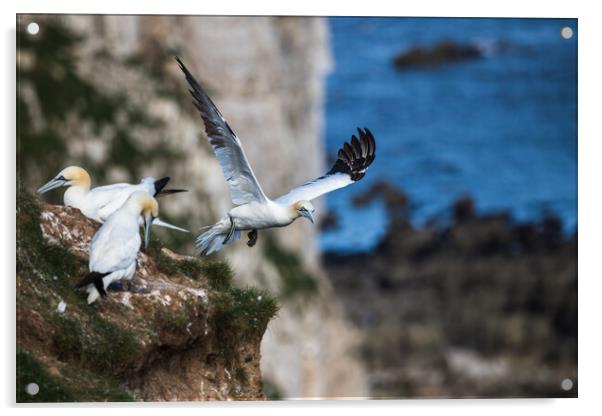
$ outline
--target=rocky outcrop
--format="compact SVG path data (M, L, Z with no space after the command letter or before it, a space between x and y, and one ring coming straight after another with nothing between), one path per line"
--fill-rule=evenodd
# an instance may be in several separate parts
M415 68L430 68L439 67L450 63L482 57L481 49L478 46L470 44L463 44L452 41L445 41L434 45L432 48L418 47L413 48L408 51L399 54L394 58L393 63L396 68L400 70Z
M382 199L389 214L390 224L386 234L372 252L351 255L325 254L325 265L352 321L367 335L359 352L366 364L373 397L577 397L577 237L563 234L561 221L551 216L532 223L515 223L508 214L478 214L471 198L461 198L452 207L451 223L444 225L431 224L417 227L409 222L411 202L406 195L387 183L379 183L354 201L362 205L374 198Z
M240 400L264 400L260 367L260 343L269 321L277 311L276 302L264 291L231 287L232 274L226 264L213 261L202 262L159 248L156 240L152 249L139 253L132 291L110 292L108 297L88 306L84 292L75 289L75 284L87 270L87 260L90 241L99 225L73 208L41 204L22 190L18 198L17 269L17 401L98 401L149 400L153 401ZM24 392L28 383L37 383L41 391L32 397Z
M81 164L91 171L94 184L137 180L144 175L171 175L174 186L189 188L187 195L161 199L162 218L193 230L217 220L231 205L222 173L202 133L203 129L173 56L179 55L211 95L243 142L248 156L267 194L274 196L323 173L322 119L324 79L330 63L326 22L320 18L143 16L21 16L18 52L19 70L19 170L28 189L35 189L66 164ZM278 297L282 308L262 341L262 372L277 392L273 396L302 397L367 396L364 372L352 354L358 338L345 320L330 283L321 269L316 242L317 227L298 221L284 230L260 233L258 245L252 249L239 242L216 256L228 260L234 270L238 286L250 285L263 287ZM168 247L180 252L193 254L193 237L157 232ZM22 31L31 19L40 23L40 33L35 39Z

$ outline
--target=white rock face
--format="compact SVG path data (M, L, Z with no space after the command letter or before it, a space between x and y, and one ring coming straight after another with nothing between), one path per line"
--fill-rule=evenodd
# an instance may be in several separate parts
M87 37L85 43L78 49L79 71L108 93L124 92L143 108L162 121L163 126L133 132L145 146L165 145L182 153L182 158L176 164L144 166L143 175L157 175L161 171L173 177L175 187L185 187L192 190L184 196L161 199L161 209L173 216L188 218L189 224L178 224L195 230L220 218L231 206L227 189L220 169L208 145L198 137L204 135L202 123L190 101L184 94L185 82L175 61L159 63L159 67L164 73L159 80L150 78L145 68L125 65L129 58L142 57L144 62L152 61L155 52L161 48L179 55L206 88L231 126L244 143L247 155L266 193L274 198L294 186L323 174L326 168L323 146L324 100L325 77L331 66L327 22L321 18L252 17L117 16L64 16L61 21ZM362 397L368 394L363 370L351 355L357 337L348 327L330 284L320 268L316 240L317 228L301 220L274 233L281 244L300 255L305 266L318 278L319 292L309 301L284 303L277 319L270 324L262 345L262 367L264 377L277 385L285 397ZM273 290L278 288L280 278L274 266L263 255L262 232L253 250L240 241L223 252L245 285L260 284ZM103 156L103 136L110 137L111 131L95 133L87 126L72 120L67 124L74 142L69 151L73 160L84 157L94 161ZM173 97L157 94L158 82L182 87ZM121 169L113 169L110 175L114 181L129 179ZM100 52L110 55L109 65ZM318 212L323 211L323 205L318 201ZM87 142L77 140L84 136Z

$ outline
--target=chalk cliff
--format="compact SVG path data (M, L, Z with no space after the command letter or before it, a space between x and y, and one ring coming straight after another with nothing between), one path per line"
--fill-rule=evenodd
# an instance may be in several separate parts
M174 186L190 189L189 193L160 200L166 219L193 231L218 219L230 206L229 196L219 167L204 137L203 126L189 98L185 82L172 56L178 54L206 88L245 146L246 152L267 195L275 196L322 173L325 163L322 142L324 80L330 66L327 23L320 18L141 16L20 16L20 29L33 19L41 25L37 39L20 31L18 44L19 86L19 173L28 189L34 189L68 164L78 164L90 169L95 184L138 180L141 176L170 174ZM236 287L252 286L267 289L277 298L281 308L276 318L271 321L261 344L261 368L271 397L302 397L367 396L364 371L351 354L358 338L344 319L342 311L320 266L316 238L317 228L302 220L285 229L260 233L258 245L251 250L242 241L217 256L228 261L234 271ZM161 239L178 251L193 254L193 237L162 232ZM34 153L40 141L55 143L45 154ZM61 144L62 151L52 153Z

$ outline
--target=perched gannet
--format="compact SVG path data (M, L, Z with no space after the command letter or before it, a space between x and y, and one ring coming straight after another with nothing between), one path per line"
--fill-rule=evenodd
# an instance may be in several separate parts
M89 273L75 287L86 287L88 294L87 303L92 303L97 300L99 296L106 296L106 288L113 282L121 279L132 280L136 267L136 258L141 245L141 240L139 230L139 218L143 218L144 228L145 248L149 241L151 224L158 216L158 202L145 191L136 191L131 194L123 205L108 217L104 223L95 234L91 243L89 257Z
M166 177L156 180L151 177L145 177L137 184L120 183L98 187L91 189L91 177L85 169L75 166L69 166L63 170L54 178L36 191L41 194L56 188L68 186L63 197L64 205L78 208L87 217L102 223L113 213L123 205L130 195L139 190L145 191L154 196L185 192L187 190L175 189L164 189L171 177ZM184 232L188 231L157 219L153 224Z
M176 58L191 88L190 92L193 98L193 103L200 113L204 123L206 133L229 187L232 203L237 206L230 210L224 218L214 225L202 228L204 232L195 240L199 255L207 255L218 250L237 239L243 230L250 230L248 245L253 247L257 240L257 230L275 227L287 226L300 217L304 217L313 223L315 209L311 200L331 191L351 184L361 179L375 158L375 141L371 132L367 129L358 129L359 139L354 135L338 152L338 158L328 173L293 190L274 200L269 199L262 190L245 155L241 142L213 103L179 58Z

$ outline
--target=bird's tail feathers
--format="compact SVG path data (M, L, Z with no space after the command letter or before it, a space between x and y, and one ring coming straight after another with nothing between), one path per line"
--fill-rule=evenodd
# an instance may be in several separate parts
M157 197L174 194L179 193L188 192L188 190L186 189L163 189L157 193L156 194L155 196Z
M89 305L100 297L106 297L107 295L103 279L111 272L104 273L94 272L90 272L79 282L76 284L76 288L87 286L88 297L87 301Z
M169 176L156 180L154 183L155 190L155 194L152 196L159 194L167 184L170 180L170 178Z
M241 234L238 230L233 233L225 245L224 241L228 233L229 229L223 222L219 222L213 225L201 228L201 234L197 237L196 244L197 252L199 256L206 256L218 251L225 246L230 244L238 239Z

